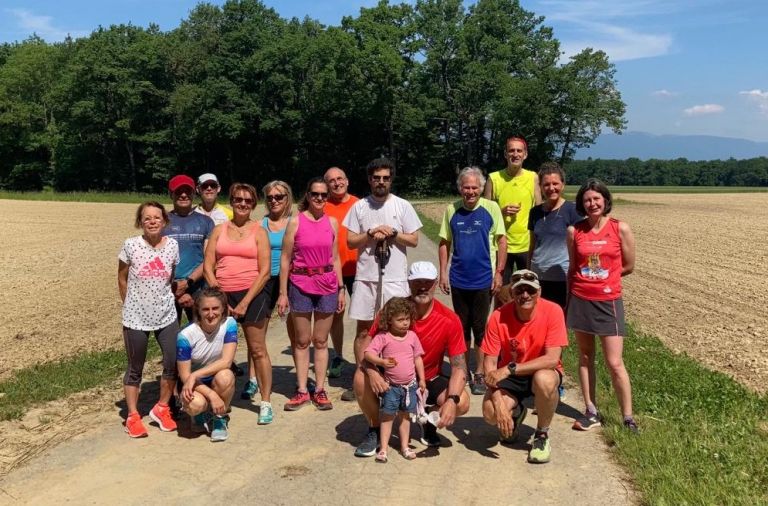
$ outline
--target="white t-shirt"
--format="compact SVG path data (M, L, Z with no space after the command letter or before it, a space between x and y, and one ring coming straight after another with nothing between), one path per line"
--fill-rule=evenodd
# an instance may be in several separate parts
M151 246L140 235L126 239L118 256L119 260L129 265L126 297L123 305L122 318L123 326L137 330L159 330L175 322L177 317L174 303L175 299L171 289L171 278L174 268L179 262L179 250L177 241L169 237L165 237L165 244L160 248L156 249Z
M387 225L392 227L400 233L412 233L417 231L423 226L412 205L408 201L391 194L384 203L380 203L369 196L358 201L350 210L343 221L343 225L349 230L355 233L365 233L370 229L382 225ZM365 244L358 249L356 280L367 281L378 281L379 267L374 255L376 243L375 239L369 238ZM390 246L390 257L383 274L383 281L407 281L407 265L406 248L398 244Z
M193 371L205 366L221 358L223 346L228 343L237 343L238 325L232 317L228 317L212 335L208 335L195 323L190 324L179 332L177 339L177 361L191 361Z

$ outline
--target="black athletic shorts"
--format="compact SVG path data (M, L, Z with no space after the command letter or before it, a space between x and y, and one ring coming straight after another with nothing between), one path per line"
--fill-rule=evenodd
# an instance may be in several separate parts
M533 396L532 387L532 376L511 376L502 380L497 383L497 388L502 389L517 399L518 403L522 403L527 397ZM557 370L559 378L558 387L562 384L562 373Z

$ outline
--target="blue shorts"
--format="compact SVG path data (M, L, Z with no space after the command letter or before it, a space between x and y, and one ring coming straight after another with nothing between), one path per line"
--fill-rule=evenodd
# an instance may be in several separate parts
M418 386L416 382L412 382L411 386L394 385L390 385L390 388L382 395L381 404L381 410L384 415L394 415L399 411L411 413L416 413L418 399L417 394ZM408 394L408 402L406 405L406 387Z
M338 292L324 295L311 294L304 292L289 281L288 295L291 312L298 313L311 313L315 312L322 313L335 313L338 308Z

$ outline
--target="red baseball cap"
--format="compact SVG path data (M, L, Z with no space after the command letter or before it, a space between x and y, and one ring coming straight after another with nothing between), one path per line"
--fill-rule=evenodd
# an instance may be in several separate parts
M177 175L170 179L168 185L170 191L174 192L178 189L185 186L189 187L192 190L194 190L195 186L194 180L189 176L183 174Z

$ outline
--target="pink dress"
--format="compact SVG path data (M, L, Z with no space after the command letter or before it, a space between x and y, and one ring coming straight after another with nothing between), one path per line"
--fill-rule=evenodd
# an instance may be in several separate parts
M298 227L294 241L291 275L289 277L290 281L304 293L315 295L326 295L336 293L338 289L338 281L337 276L333 269L333 244L335 236L333 228L327 215L323 215L318 221L310 220L302 211L298 216Z

